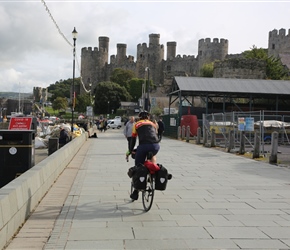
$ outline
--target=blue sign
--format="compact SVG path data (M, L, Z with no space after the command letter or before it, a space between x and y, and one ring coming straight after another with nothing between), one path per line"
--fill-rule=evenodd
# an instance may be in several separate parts
M254 118L250 117L246 117L245 120L245 130L248 131L254 131Z

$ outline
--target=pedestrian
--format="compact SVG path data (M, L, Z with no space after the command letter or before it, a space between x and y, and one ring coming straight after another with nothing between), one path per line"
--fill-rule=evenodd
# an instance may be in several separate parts
M106 126L108 126L108 122L106 118L105 118L103 122L103 129L105 133L108 127Z
M158 124L158 136L159 142L161 141L162 137L163 134L165 130L165 126L163 120L162 122L162 117L159 117L159 121L157 122Z
M132 129L135 123L135 119L134 116L131 116L129 119L129 120L126 124L124 128L123 133L127 140L128 144L128 151L127 154L129 151L130 149L130 144L132 136ZM126 158L128 162L128 154L127 155L126 153L126 157Z
M68 132L65 127L63 123L61 126L60 124L60 128L59 143L59 148L63 147L66 144L70 141L70 138Z
M91 137L98 138L97 133L98 129L97 124L97 120L93 125L92 129L93 127L93 136Z

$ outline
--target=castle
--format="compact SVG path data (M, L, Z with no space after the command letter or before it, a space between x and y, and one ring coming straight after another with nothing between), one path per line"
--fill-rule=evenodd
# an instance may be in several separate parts
M222 62L225 58L232 58L239 55L228 55L228 47L229 43L227 39L222 39L215 38L212 40L209 38L199 40L198 45L198 54L196 57L192 55L176 55L176 51L177 43L173 41L167 43L167 56L164 60L164 45L160 45L160 34L149 34L149 46L145 43L137 45L137 57L135 62L133 55L126 56L127 44L117 44L117 55L110 55L110 64L109 61L109 37L99 37L99 47L91 48L93 47L84 47L81 51L81 71L82 79L86 89L94 88L98 82L108 81L111 74L114 69L119 68L131 70L135 73L136 77L145 79L147 75L145 70L147 66L150 71L150 78L156 86L162 86L165 80L174 76L199 76L200 70L205 63L210 63L216 61ZM287 35L285 29L275 30L269 32L268 49L268 55L280 58L283 64L290 68L290 28ZM251 71L243 66L243 69L235 69L233 75L232 65L227 64L219 64L214 77L255 78L262 78L266 75L263 73L264 65L259 65L257 69L253 71L253 65L250 63L249 67ZM84 89L80 89L80 94L84 93Z
M99 81L108 81L112 71L117 68L120 68L133 71L138 78L144 78L148 77L145 70L147 66L150 71L150 80L152 80L155 85L159 86L164 84L164 79L176 75L181 75L196 76L204 63L208 63L217 60L223 60L226 56L228 52L228 40L215 38L213 41L209 38L199 40L198 49L198 56L185 56L176 55L177 42L167 42L167 57L164 61L164 45L159 44L160 36L159 34L149 34L149 46L145 43L137 45L137 58L135 63L133 56L127 56L126 54L127 44L117 44L117 55L110 56L110 63L108 62L109 54L109 37L99 37L99 47L92 48L90 47L81 49L81 71L82 79L86 89L88 89L91 83L93 89Z

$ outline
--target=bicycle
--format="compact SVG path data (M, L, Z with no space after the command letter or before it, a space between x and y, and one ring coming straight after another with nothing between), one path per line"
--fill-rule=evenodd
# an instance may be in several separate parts
M134 190L142 193L142 201L143 207L146 212L150 210L152 206L154 198L155 190L160 190L162 191L166 189L167 180L170 180L172 177L172 175L168 173L167 169L160 164L153 164L150 160L153 156L152 152L148 152L146 159L148 159L142 164L133 167L128 170L128 175L131 179L131 183L130 198L133 194ZM132 201L136 200L135 197L131 197ZM134 159L134 155L132 154L132 158ZM138 200L138 195L137 198Z

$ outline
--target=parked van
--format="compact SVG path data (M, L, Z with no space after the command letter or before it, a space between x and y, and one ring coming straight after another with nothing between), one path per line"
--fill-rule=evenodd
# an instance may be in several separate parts
M122 127L121 120L122 119L112 119L114 120L109 120L107 126L107 128L109 128L116 129L114 128L120 129Z

